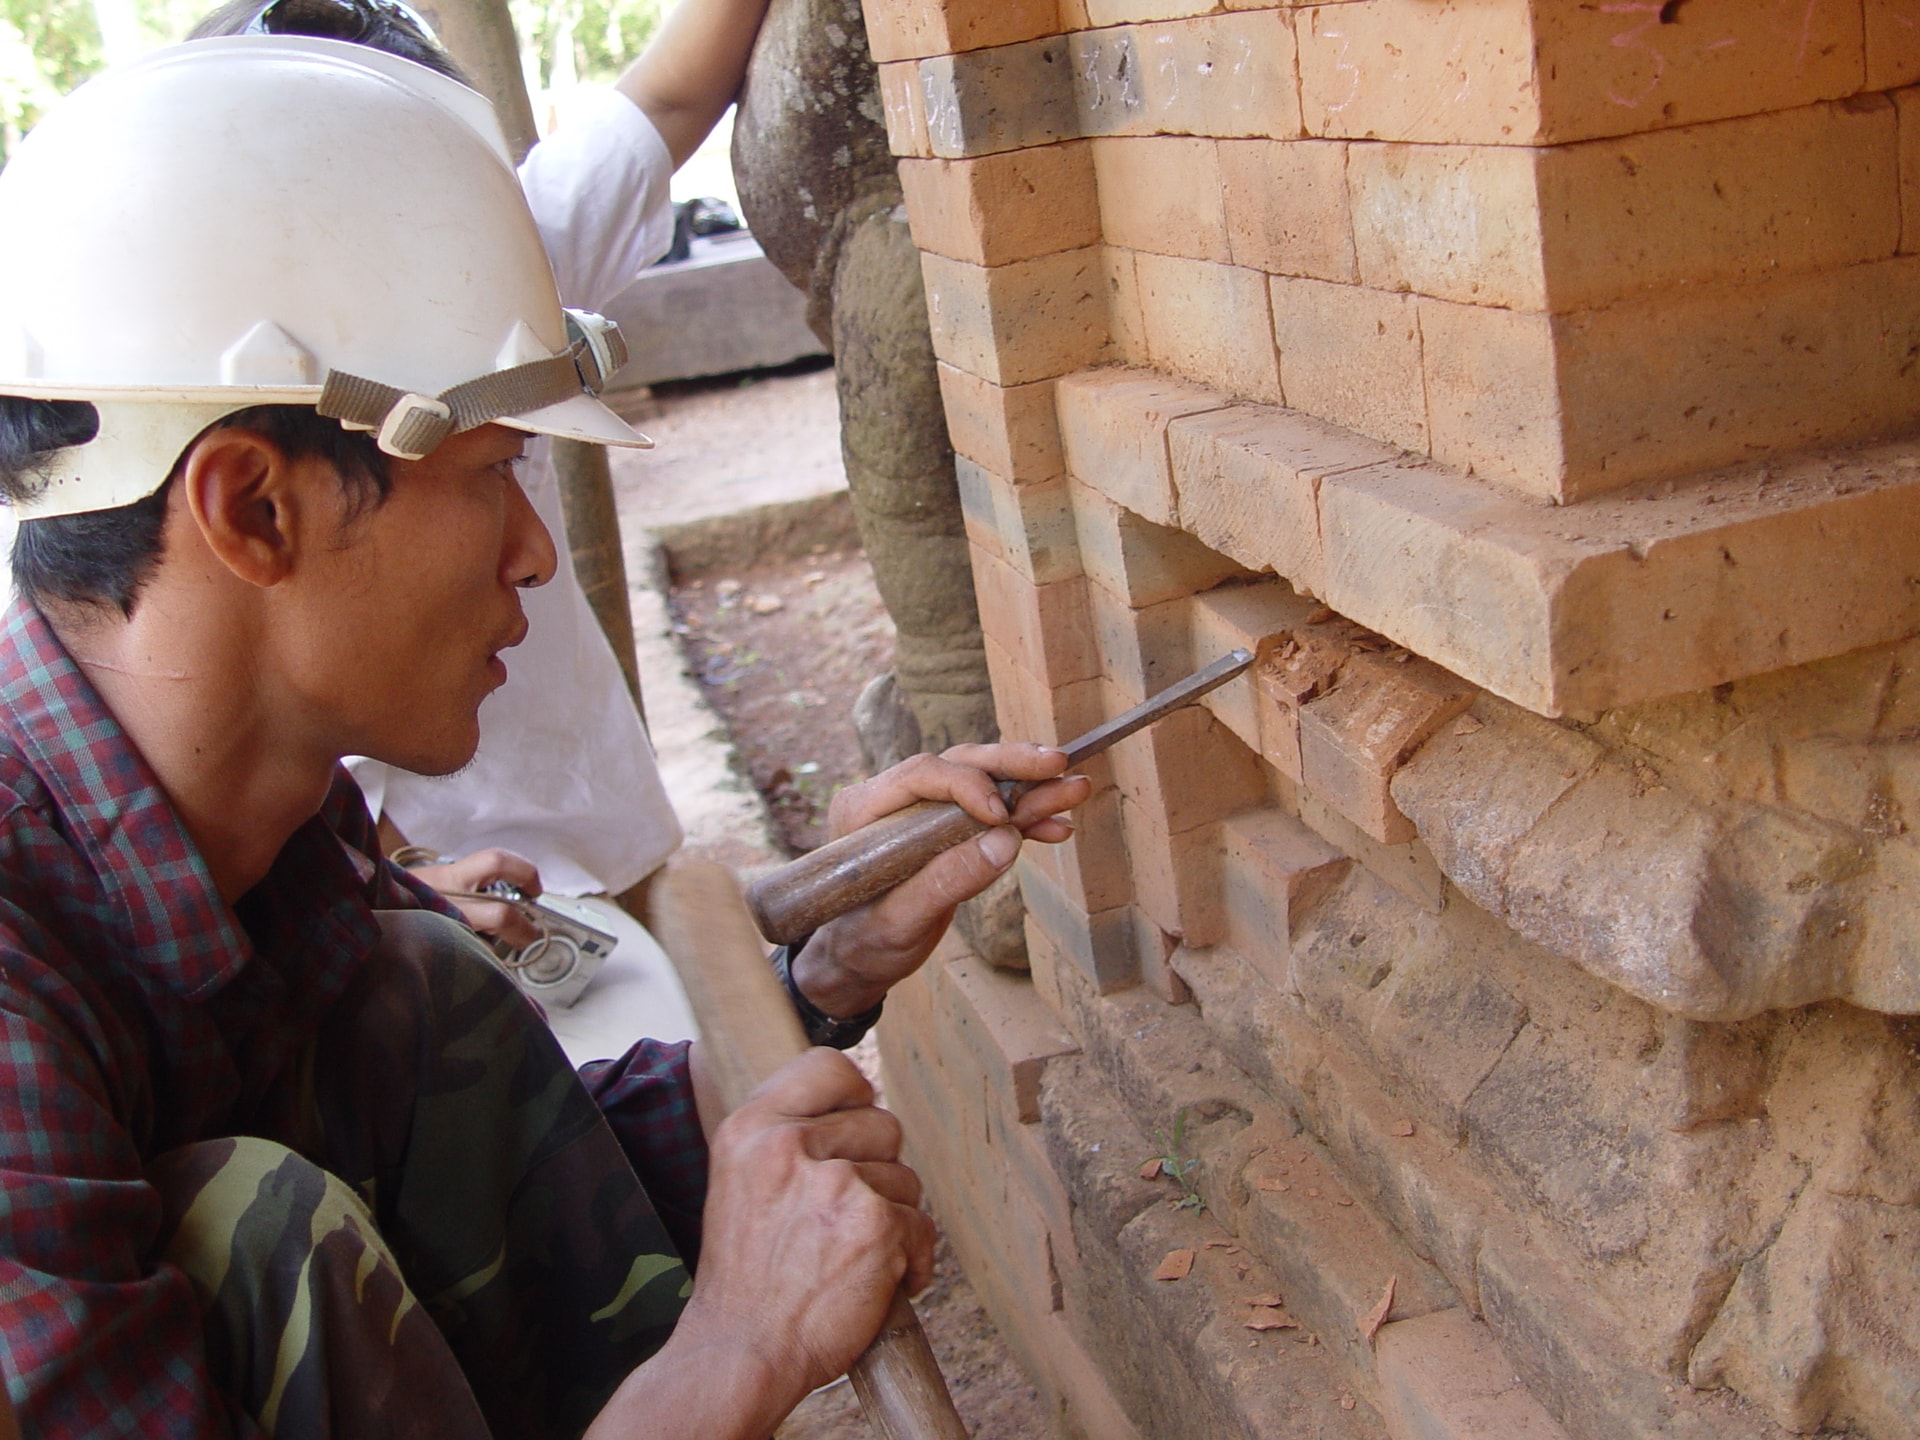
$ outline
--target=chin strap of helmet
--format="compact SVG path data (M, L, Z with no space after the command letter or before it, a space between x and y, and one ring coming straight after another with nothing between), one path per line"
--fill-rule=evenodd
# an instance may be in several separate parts
M430 397L336 370L329 370L316 406L317 414L339 420L345 428L372 432L381 451L400 459L420 460L449 437L503 417L523 415L584 393L595 396L627 359L627 348L616 323L590 312L565 311L570 344L562 353L477 377Z

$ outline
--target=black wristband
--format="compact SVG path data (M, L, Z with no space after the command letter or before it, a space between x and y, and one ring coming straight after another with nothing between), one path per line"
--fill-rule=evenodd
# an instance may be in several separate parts
M809 939L810 934L791 944L777 947L770 957L774 970L789 997L809 1042L813 1045L845 1050L858 1043L881 1017L884 1001L856 1016L844 1018L830 1016L816 1007L800 990L791 973L791 957L801 951Z

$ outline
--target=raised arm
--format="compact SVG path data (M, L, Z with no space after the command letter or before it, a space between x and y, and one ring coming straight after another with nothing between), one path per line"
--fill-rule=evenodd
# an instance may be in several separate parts
M676 170L698 149L742 87L747 65L768 0L681 0L647 49L620 77L616 86L646 114L667 144Z

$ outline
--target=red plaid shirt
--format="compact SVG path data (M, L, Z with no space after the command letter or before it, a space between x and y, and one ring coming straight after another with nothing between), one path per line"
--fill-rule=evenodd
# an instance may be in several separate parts
M375 908L446 907L434 893L382 859L360 794L342 770L320 813L293 834L264 880L237 903L247 927L218 895L205 864L147 765L35 608L16 602L0 627L0 1117L0 1358L28 1434L68 1437L227 1435L235 1423L207 1373L198 1304L183 1274L149 1261L161 1208L143 1173L148 1160L182 1143L246 1132L251 1099L267 1090L378 940ZM582 1072L666 1218L698 1224L706 1162L681 1046L638 1045L624 1058Z

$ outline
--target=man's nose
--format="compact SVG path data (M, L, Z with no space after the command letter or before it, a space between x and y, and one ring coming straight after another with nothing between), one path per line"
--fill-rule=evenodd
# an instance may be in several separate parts
M516 482L512 487L503 554L503 571L513 585L522 588L535 588L551 581L557 569L557 552L551 535L520 484Z

